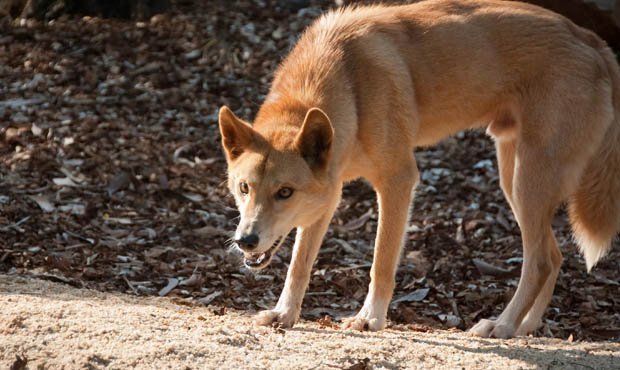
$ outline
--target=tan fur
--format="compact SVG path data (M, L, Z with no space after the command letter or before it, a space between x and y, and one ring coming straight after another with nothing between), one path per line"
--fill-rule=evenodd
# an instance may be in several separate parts
M523 273L514 297L497 320L483 320L471 330L481 336L509 337L536 329L552 295L562 258L550 224L560 202L569 200L571 221L589 269L605 254L620 225L620 70L611 52L597 36L555 13L527 4L494 0L429 0L410 5L347 8L327 13L308 28L275 74L272 87L252 126L243 122L224 106L220 113L220 125L229 164L229 184L242 214L236 237L252 233L261 237L256 249L244 252L247 258L272 255L279 246L278 238L295 228L299 229L284 289L275 309L261 313L256 320L261 324L281 323L289 327L298 320L301 303L321 241L338 203L343 182L360 177L367 179L378 193L379 222L368 297L358 315L344 322L347 328L378 330L384 327L413 191L419 176L413 153L414 147L430 145L463 129L484 127L496 140L501 186L521 228L524 251ZM277 197L281 188L295 190L288 200ZM248 183L247 196L239 192L240 182Z

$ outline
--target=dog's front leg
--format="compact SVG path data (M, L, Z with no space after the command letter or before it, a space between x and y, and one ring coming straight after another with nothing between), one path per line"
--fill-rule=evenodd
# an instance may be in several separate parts
M395 176L382 176L381 180L372 183L377 193L379 208L379 221L372 267L370 272L371 280L369 287L369 291L362 308L356 316L344 320L344 327L359 330L380 330L385 327L387 311L392 297L395 284L395 273L400 257L414 187L417 183L419 176L415 161L410 162Z
M292 327L299 319L303 297L308 286L312 267L331 219L340 199L340 189L334 195L329 207L321 218L309 227L298 227L291 262L287 274L284 287L277 304L274 309L260 312L255 319L255 323L259 325L270 325L276 322L280 323L284 327Z

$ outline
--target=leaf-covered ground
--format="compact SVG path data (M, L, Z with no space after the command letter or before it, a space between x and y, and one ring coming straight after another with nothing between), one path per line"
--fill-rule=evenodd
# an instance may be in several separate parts
M223 103L250 120L266 94L271 74L303 28L333 3L314 0L309 7L297 8L301 2L247 1L176 2L172 13L140 23L92 18L63 18L50 22L0 20L0 274L33 276L83 287L141 295L166 295L180 302L210 305L223 312L228 308L249 312L273 306L280 292L290 257L290 241L266 270L254 274L242 267L240 256L226 247L226 240L235 227L237 212L225 186L225 162L220 148L216 111ZM413 210L393 303L389 315L393 328L408 329L468 328L479 319L499 314L516 288L522 257L519 231L500 190L492 142L481 132L467 132L416 153L422 176ZM301 316L310 320L348 315L360 308L366 293L378 212L372 189L362 181L347 185L343 201L322 246ZM566 259L540 335L594 341L620 340L620 248L616 242L609 256L588 274L571 236L564 212L560 211L554 225Z

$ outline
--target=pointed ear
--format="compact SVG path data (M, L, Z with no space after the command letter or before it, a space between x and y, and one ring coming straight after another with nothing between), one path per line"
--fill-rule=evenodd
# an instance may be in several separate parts
M311 108L306 115L301 129L295 140L295 146L302 156L313 170L324 169L328 162L331 150L331 146L334 133L333 127L327 115L320 108Z
M219 112L219 126L222 139L222 144L225 150L228 161L233 160L240 156L247 148L251 143L254 137L254 129L247 123L238 118L227 106L222 106Z

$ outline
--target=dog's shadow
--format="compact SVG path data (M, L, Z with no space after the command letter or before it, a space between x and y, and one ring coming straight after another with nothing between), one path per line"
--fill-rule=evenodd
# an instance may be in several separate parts
M449 346L456 350L468 353L483 354L494 354L508 359L517 360L534 365L538 368L550 369L616 369L620 368L620 361L617 356L592 353L593 350L608 350L613 353L614 349L605 346L609 343L591 343L593 348L583 348L567 349L557 348L550 343L545 343L547 348L536 348L537 343L543 344L540 338L521 338L531 343L525 346L512 347L510 341L491 339L471 338L479 346L466 346L456 343L449 343L437 341L430 339L417 339L418 342L433 346ZM456 341L457 338L448 337L446 341ZM502 363L497 365L502 368Z
M289 330L304 333L311 333L317 335L331 335L336 332L341 333L344 337L363 338L371 337L388 340L393 340L395 334L401 333L408 336L415 333L409 340L418 344L432 348L434 353L445 353L444 350L437 348L450 347L449 353L461 352L465 355L470 354L495 355L507 359L520 361L532 365L536 368L553 369L616 369L620 368L619 358L610 353L610 355L595 353L599 351L617 352L618 347L612 348L613 344L604 342L582 342L577 349L566 349L567 343L557 339L545 338L525 337L509 340L479 338L474 336L470 336L465 332L448 332L440 330L428 332L389 330L371 333L351 330L343 330L328 326L318 328L305 325L295 327ZM496 368L505 368L507 364L498 363ZM388 368L392 368L389 363L383 363L382 365ZM467 341L467 345L463 345L463 341ZM537 344L544 345L541 349Z

